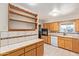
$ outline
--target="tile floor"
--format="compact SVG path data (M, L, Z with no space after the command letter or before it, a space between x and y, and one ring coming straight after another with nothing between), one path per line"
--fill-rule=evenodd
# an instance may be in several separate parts
M73 52L60 48L55 47L51 45L45 44L44 47L44 56L79 56L79 54L77 54Z

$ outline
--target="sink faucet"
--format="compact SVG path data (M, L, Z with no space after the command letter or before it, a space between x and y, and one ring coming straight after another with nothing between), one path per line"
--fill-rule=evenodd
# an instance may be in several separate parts
M67 31L68 30L64 29L65 32L63 32L63 35L66 35Z

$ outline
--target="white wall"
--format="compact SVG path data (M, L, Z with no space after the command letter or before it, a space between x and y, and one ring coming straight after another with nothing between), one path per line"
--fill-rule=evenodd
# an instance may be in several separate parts
M6 3L0 3L0 31L8 31L8 4Z
M30 40L34 40L38 39L38 30L32 31L10 31L12 32L8 31L8 4L4 3L1 4L0 2L0 38L13 37L16 36L27 35L33 35L33 36L29 36L16 38L10 39L1 39L3 40L0 39L0 47L6 46L7 45L14 44L27 41ZM32 34L37 34L35 35ZM16 17L17 17L17 16L16 15ZM29 27L29 26L28 25L28 27Z

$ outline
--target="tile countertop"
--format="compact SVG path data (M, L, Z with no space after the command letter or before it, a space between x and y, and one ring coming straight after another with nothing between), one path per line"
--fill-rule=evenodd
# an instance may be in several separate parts
M69 34L64 35L61 33L50 33L47 35L55 36L66 37L75 39L79 39L79 34L77 35L71 34L73 35L67 35Z
M34 40L30 40L28 41L15 44L2 47L0 47L0 54L3 54L10 51L20 48L24 46L26 46L39 42L44 40L42 39L36 39Z

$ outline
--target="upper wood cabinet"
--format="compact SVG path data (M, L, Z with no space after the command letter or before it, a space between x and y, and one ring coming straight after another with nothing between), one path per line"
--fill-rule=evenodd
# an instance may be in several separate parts
M75 28L76 32L79 32L79 20L76 20L75 23Z
M52 23L45 23L43 24L43 28L45 28L49 30L54 32L58 32L59 30L59 23L58 22L54 22Z
M53 22L55 23L51 23L50 26L50 30L54 32L58 32L59 30L59 23L57 22Z
M12 4L9 4L8 15L9 13L8 18L9 18L8 23L8 31L28 31L26 30L30 31L33 30L33 31L37 29L38 22L37 24L38 19L37 14L36 14L32 12L30 12L22 8Z

